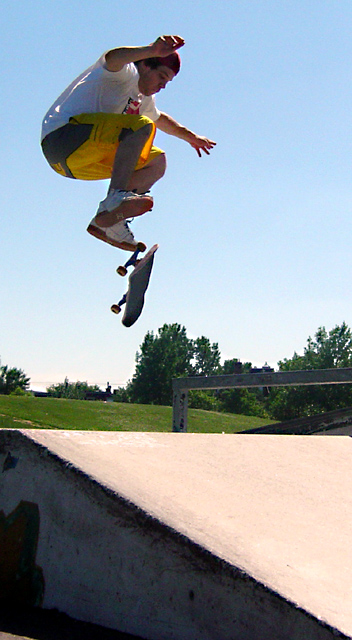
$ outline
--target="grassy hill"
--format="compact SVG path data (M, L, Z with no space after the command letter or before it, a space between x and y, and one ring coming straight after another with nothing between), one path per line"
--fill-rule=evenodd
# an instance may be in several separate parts
M87 430L154 431L167 432L172 430L172 408L163 406L126 404L122 403L106 403L99 401L87 401L0 395L0 428L42 428ZM253 417L189 409L188 422L188 431L202 433L233 433L262 426L272 421Z

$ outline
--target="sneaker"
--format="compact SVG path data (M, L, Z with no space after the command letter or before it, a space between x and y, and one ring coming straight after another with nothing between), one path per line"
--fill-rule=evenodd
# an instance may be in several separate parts
M127 220L123 220L110 227L101 227L96 224L95 216L90 223L87 229L88 232L95 237L110 244L115 247L129 251L135 251L137 247L137 243L132 232L129 227L129 224Z
M149 195L145 194L139 195L134 192L115 189L110 191L106 198L100 203L96 215L100 214L109 213L114 214L113 219L113 224L125 219L138 216L150 210L153 205L153 198ZM108 216L104 217L104 227L111 225L105 223L110 221Z

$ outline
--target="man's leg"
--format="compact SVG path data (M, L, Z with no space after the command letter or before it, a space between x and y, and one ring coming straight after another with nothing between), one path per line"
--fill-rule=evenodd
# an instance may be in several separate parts
M123 222L119 222L108 227L97 226L95 217L88 227L89 233L102 240L111 244L116 247L127 250L134 251L137 244L126 220ZM134 171L127 186L128 190L137 192L137 194L142 194L149 190L157 180L158 180L164 175L166 168L166 158L164 153L162 151L149 162L149 163L139 170Z
M131 191L135 191L139 194L143 194L150 190L153 185L161 178L162 178L166 170L166 155L162 152L142 168L133 173L127 186L127 189Z
M99 239L109 243L118 248L131 251L136 249L137 243L129 227L127 220L113 224L112 226L104 227L96 225L96 218L94 218L88 227L87 231ZM166 169L166 158L164 153L159 150L159 153L146 165L142 168L133 172L132 176L126 186L129 191L135 191L139 194L143 194L151 188L155 182L161 178L164 174Z
M156 126L147 118L136 116L120 116L124 121L117 121L122 126L111 164L111 179L107 197L101 202L97 213L88 226L88 232L100 239L111 244L116 247L134 251L137 244L126 220L141 215L152 208L153 200L151 196L146 193L158 179L162 177L166 168L165 154L159 149L152 146ZM112 125L110 140L114 139L116 129ZM106 135L104 141L110 137Z
M123 130L120 139L119 145L117 149L114 161L108 194L115 190L122 191L131 191L130 184L134 182L132 176L144 170L134 171L134 170L143 149L145 145L152 133L152 124L147 124L136 131L127 130ZM98 213L96 217L96 223L101 227L110 227L119 221L120 208L124 207L124 217L135 216L140 215L152 207L153 202L151 196L140 196L136 195L135 197L112 210L104 210ZM153 169L148 172L149 176L144 182L149 185ZM138 187L133 187L133 189L137 189L137 193L144 193L151 187L149 186L143 191L139 191ZM139 179L137 182L143 183Z
M161 150L152 146L156 126L148 119L142 116L96 113L98 114L80 114L72 118L68 124L48 136L43 142L43 152L52 168L59 173L68 177L85 180L110 179L110 186L107 198L100 204L99 213L94 216L87 229L92 235L119 248L134 251L137 244L132 233L129 229L126 218L140 215L152 207L153 199L144 193L164 174L166 165L165 156ZM128 199L104 210L104 204L111 194L114 203L119 200L119 189L128 194ZM118 134L118 148L116 146Z
M114 162L109 190L116 189L127 190L129 182L136 166L141 153L152 132L152 124L146 124L140 129L133 131L130 129L123 130L120 136L120 141L116 153Z

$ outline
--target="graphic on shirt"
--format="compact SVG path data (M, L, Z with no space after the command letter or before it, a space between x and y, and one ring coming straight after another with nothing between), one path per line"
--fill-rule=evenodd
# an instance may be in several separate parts
M124 114L139 115L139 109L141 102L140 100L135 100L131 97L130 97L125 108L123 112Z

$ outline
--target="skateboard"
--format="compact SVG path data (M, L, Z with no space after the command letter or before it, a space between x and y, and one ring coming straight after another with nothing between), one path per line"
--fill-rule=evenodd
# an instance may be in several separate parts
M122 324L127 327L131 327L137 320L141 314L144 304L146 290L147 290L153 265L155 253L158 248L157 244L153 245L144 257L139 260L138 255L146 249L144 243L139 243L136 250L128 261L122 266L118 267L117 272L120 276L125 276L128 271L128 267L133 266L133 270L129 276L128 283L128 288L127 292L118 303L111 306L111 311L119 315L124 304L125 306L124 314L122 320Z

